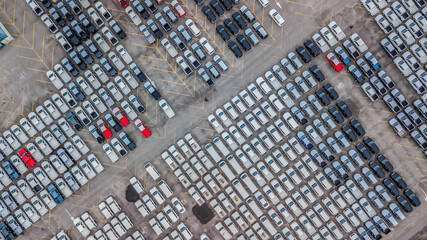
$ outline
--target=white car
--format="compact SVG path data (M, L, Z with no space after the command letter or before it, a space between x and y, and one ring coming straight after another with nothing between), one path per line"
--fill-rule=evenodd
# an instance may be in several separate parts
M20 123L23 128L27 133L30 137L34 136L37 132L33 125L28 121L28 119L24 117L25 118L20 119L19 123Z
M176 57L178 54L177 50L176 49L170 42L167 38L163 38L161 41L161 43L167 51L172 58Z
M359 52L363 53L364 52L367 50L368 50L368 48L364 41L362 39L357 33L353 33L350 37L350 38L354 45L358 48ZM371 0L367 0L369 1Z
M38 131L42 131L45 127L45 125L40 119L34 112L30 112L28 115L28 117L29 119Z
M103 201L98 204L98 208L100 209L102 214L104 215L106 219L110 219L113 215L113 213L109 206Z
M125 11L131 19L133 23L137 26L142 22L141 18L137 15L130 5L125 8Z
M64 147L73 159L76 161L80 159L82 155L81 155L71 142L66 142L65 144L64 142Z
M6 156L10 155L13 151L13 150L8 143L3 137L0 137L0 148L2 151Z
M106 83L109 79L109 78L106 74L104 70L99 66L101 65L95 64L92 67L92 69L95 73L98 78L99 78L101 82Z
M202 37L199 41L199 42L208 54L211 55L215 52L215 49L214 48L205 37Z
M127 116L130 120L135 120L137 118L137 114L136 113L129 104L126 100L121 103L122 110L123 109Z
M35 197L31 198L31 203L40 215L43 216L48 212L48 210L44 204L40 199L38 196L33 196Z
M37 166L34 170L34 174L35 174L37 178L44 187L45 185L45 187L49 185L51 181L47 175L42 168L38 167Z
M91 215L90 216L89 212L86 212L82 214L81 217L82 220L89 230L91 230L95 228L96 228L97 225L95 221Z
M65 102L62 98L62 97L59 96L59 94L54 94L52 97L52 99L55 104L59 109L62 113L66 113L69 109L68 105Z
M12 155L10 158L10 161L14 167L21 175L25 173L28 169L26 164L24 164L22 160L16 155Z
M114 163L115 162L119 159L118 155L116 154L109 143L105 143L102 147L104 151L112 162Z
M21 144L23 144L28 141L29 138L22 129L22 128L17 125L12 125L11 130L12 133L14 134Z
M141 183L136 177L133 177L129 179L130 183L138 194L141 194L144 190L144 188Z
M219 133L223 132L224 130L224 129L220 123L219 122L217 118L213 115L209 115L208 118L208 120L216 131Z
M78 218L72 218L73 222L73 223L81 234L84 236L82 237L87 237L90 233L90 231L83 221L82 221L80 217L76 217Z
M336 39L331 32L330 32L328 28L324 27L320 30L320 32L327 42L331 47L335 46L337 44L337 40Z
M24 229L28 229L32 224L32 222L31 221L23 211L24 210L19 209L15 211L15 215L14 213L16 219L19 223Z
M87 158L89 162L92 166L94 170L98 173L101 173L104 169L104 168L98 159L94 154L89 154Z
M322 38L320 34L317 33L313 35L312 38L316 44L320 49L322 52L323 53L327 52L330 48L323 38Z
M74 136L73 136L72 140L74 144L77 148L83 155L89 152L89 149L85 142L82 140L80 136L76 135Z
M53 121L52 117L49 115L43 106L39 106L36 108L36 112L46 125L50 125Z
M17 185L20 190L24 195L26 199L29 199L34 196L34 192L33 191L29 185L25 180L21 179L17 182Z
M65 70L62 66L61 64L56 64L54 67L55 72L57 73L62 80L63 81L66 83L69 83L67 82L71 81L71 77Z
M86 70L84 74L86 79L88 80L91 85L94 89L99 89L101 86L101 84L97 78L92 72L91 70Z
M107 109L107 108L100 98L99 98L97 94L92 94L90 98L92 102L98 110L100 113L104 113Z
M57 89L61 89L64 85L60 79L55 73L54 71L50 70L47 72L46 73L47 76L51 82Z
M46 204L49 209L52 209L56 207L57 205L57 204L48 192L48 191L44 189L40 193L41 198L45 204Z
M48 155L53 151L52 149L43 138L44 137L39 136L37 137L36 137L35 141L38 147L43 153L43 154L47 156Z
M116 68L120 71L124 69L125 67L124 63L121 61L115 52L110 52L108 55L108 57Z
M118 216L118 218L126 230L126 231L130 230L133 226L133 224L129 218L126 214L127 213L121 212Z
M360 0L363 5L369 13L371 16L375 16L379 11L377 7L372 0Z
M74 136L75 132L72 128L64 118L60 118L58 121L59 126L62 132L68 137ZM55 130L52 129L52 130L55 135Z
M328 25L328 26L331 30L338 40L343 40L346 36L345 34L339 26L335 21L331 21Z
M24 211L25 213L28 217L33 223L37 222L40 218L39 214L36 211L33 206L29 203L25 203L23 206Z
M82 89L85 95L89 95L93 93L93 90L85 79L81 76L77 77L76 81L80 88L81 89Z
M415 21L424 32L427 32L427 17L423 16L421 13L417 13L413 15L413 17Z
M199 28L196 24L192 19L187 19L185 23L190 30L193 34L194 36L198 37L201 33L200 29Z
M108 238L108 239L113 240L118 240L120 237L108 222L107 224L105 224L103 228L102 228Z
M41 166L44 171L48 176L51 180L55 180L58 176L58 174L49 161L43 161L41 165Z
M54 155L51 155L49 159L52 164L55 168L60 174L64 173L67 169L67 168L63 162L61 161L57 155L53 154Z
M72 195L73 192L66 182L61 178L57 178L55 182L59 190L65 198L66 198Z
M165 113L166 114L168 118L173 118L175 115L175 113L168 103L167 104L166 100L162 99L158 102L159 105Z
M18 205L20 205L24 203L27 199L26 198L19 189L16 185L11 185L9 189L9 192L13 197Z
M87 177L84 175L78 166L73 166L75 167L71 168L71 172L74 177L79 183L82 186L84 186L88 181Z
M132 89L136 89L137 88L139 84L133 76L128 70L123 70L121 73L124 78L129 85L130 85Z
M108 82L106 86L107 86L108 89L113 96L116 101L121 101L119 100L123 99L123 96L118 89L114 84L113 82Z
M383 12L382 12L385 17L391 23L393 27L398 27L401 23L401 21L393 10L387 7L387 8L384 9Z
M249 108L253 107L255 105L255 101L253 99L246 90L242 90L239 94L240 96Z
M285 23L285 21L282 16L278 13L276 9L272 8L269 12L270 17L275 21L278 26L283 26Z
M87 160L84 159L80 161L79 164L83 171L89 179L93 179L96 175L97 174L87 161Z
M29 143L28 145L27 143L27 149L30 154L34 159L35 160L38 162L42 160L44 156L43 155L40 151L33 143Z
M61 115L61 113L59 109L53 104L51 100L46 100L44 103L44 105L46 109L49 113L54 119L58 119Z

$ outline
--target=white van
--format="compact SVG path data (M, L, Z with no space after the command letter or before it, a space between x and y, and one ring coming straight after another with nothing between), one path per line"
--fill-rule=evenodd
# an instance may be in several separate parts
M196 190L194 187L192 187L188 189L188 191L189 193L196 202L197 204L201 206L205 201L204 200Z
M233 155L229 155L226 159L228 163L232 166L237 175L239 175L245 171L243 169L237 161L235 157Z
M224 193L220 193L218 196L218 198L219 200L228 211L229 212L233 211L234 209L234 207L230 202L227 197Z
M228 182L217 168L216 168L212 170L212 174L219 183L223 188L229 185L229 182Z
M182 167L187 174L193 182L197 181L199 178L198 176L193 169L188 162L185 162L182 166Z
M165 196L167 198L171 197L173 194L172 190L171 189L167 183L163 180L160 180L157 184L158 186Z
M250 196L249 194L238 179L234 179L236 180L232 181L232 184L236 190L240 195L243 199L245 199L249 197Z
M257 234L261 237L262 240L266 240L270 237L268 235L264 230L259 224L258 222L254 224L253 223L253 228Z
M289 164L287 160L285 158L281 151L278 149L277 149L272 152L273 157L277 160L276 161L282 166L280 167L285 167Z
M163 229L160 224L155 218L151 218L149 221L149 223L152 228L157 235L158 235L162 234L164 230Z
M260 221L261 223L264 227L270 234L271 235L275 235L277 232L276 228L272 225L268 218L264 215L260 217Z
M205 145L205 148L209 154L213 159L217 164L221 159L220 155L218 153L214 148L212 144L213 143L209 143Z
M227 156L230 152L224 144L220 139L221 138L217 137L213 139L213 142L215 146L219 149L223 156Z
M256 220L256 218L254 216L248 209L245 205L241 205L243 206L240 206L239 210L243 215L249 223L249 224L253 224Z
M149 215L149 211L146 206L145 206L141 200L137 200L135 203L135 205L137 209L141 214L144 218L145 217Z
M247 174L248 173L242 173L240 177L241 179L253 194L256 190L257 192L257 188L254 183L251 179Z
M273 158L273 156L272 158L270 154L269 156L267 156L264 160L270 168L275 173L279 173L281 169L277 163Z
M295 219L294 218L292 215L285 207L282 203L279 203L276 207L279 212L289 224L291 222Z
M215 225L215 227L219 232L224 239L227 240L231 240L232 238L232 237L221 222L217 222Z
M149 196L150 195L146 194L142 197L142 200L143 202L150 212L151 212L155 211L157 207L154 202Z
M239 149L235 151L235 153L238 158L245 168L247 169L252 166L252 163L248 158L243 152L243 151Z
M228 166L225 161L221 161L218 165L221 170L228 179L230 181L232 181L235 177L234 173L231 170Z
M249 144L244 144L242 147L242 149L247 155L251 160L254 164L255 163L259 160L259 157L255 152L250 146Z
M260 123L264 125L268 123L268 120L264 113L263 113L259 107L258 107L254 109L253 112L258 120L260 121Z
M174 171L174 173L177 178L181 183L184 187L185 188L186 188L191 185L191 184L187 177L182 173L181 169L178 169Z
M178 167L177 163L174 161L167 151L163 152L161 156L163 159L171 169L173 171Z
M199 159L203 164L206 169L209 170L213 167L214 167L213 163L211 161L202 150L201 150L197 152L197 156Z
M256 216L257 217L259 218L263 213L262 211L256 203L252 197L250 197L245 200L250 209L253 211Z
M204 180L208 185L213 192L215 194L219 192L221 190L215 181L211 176L210 174L206 174L204 177Z
M146 171L148 172L153 179L153 180L157 180L160 176L159 172L157 171L151 163L147 163L145 166Z
M219 203L215 200L217 199L212 199L214 200L211 200L210 204L215 211L218 215L220 218L224 218L227 214L226 213Z
M209 190L202 181L200 181L196 183L196 186L199 190L206 200L210 200L212 197L212 195Z
M231 186L228 186L225 190L225 191L229 197L235 204L236 206L240 205L241 202L242 204L242 201L238 195L236 193Z
M249 226L243 218L239 213L238 211L235 211L231 216L242 230L246 230ZM241 235L242 237L244 236L242 235ZM242 239L244 239L243 237Z
M224 223L230 231L234 237L235 236L237 235L239 231L234 223L231 219L232 218L226 217L228 218L224 219Z

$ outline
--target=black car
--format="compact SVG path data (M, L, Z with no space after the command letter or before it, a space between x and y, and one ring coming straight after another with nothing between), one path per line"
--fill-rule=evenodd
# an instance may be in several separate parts
M324 106L328 106L330 103L330 101L325 92L321 89L320 89L315 92L317 96L320 100L321 102Z
M306 51L304 47L300 46L299 45L296 49L296 51L300 56L305 63L307 63L311 61L311 58L307 51Z
M380 42L380 44L384 49L389 56L393 58L394 57L398 54L398 51L395 46L391 43L389 39L385 38L383 38Z
M349 141L354 142L357 140L357 136L356 135L353 131L348 125L344 125L341 129L342 130Z
M360 84L364 82L365 81L365 77L363 75L360 71L355 65L351 64L350 66L349 64L348 70L358 84Z
M71 44L75 46L79 44L79 40L77 36L76 36L74 32L69 26L65 26L63 29L64 34L65 36Z
M379 178L384 178L385 176L385 175L380 166L375 161L371 161L369 164L369 165L373 171L374 174Z
M151 0L143 0L143 1L145 4L149 9L152 13L156 12L157 10L156 4L155 6Z
M148 19L149 15L148 11L145 8L139 1L133 1L133 5L137 11L141 16L144 19Z
M74 77L76 77L79 73L78 71L74 66L69 60L68 58L63 58L61 62L62 64L69 73Z
M222 4L228 12L229 11L232 9L232 4L230 0L220 0Z
M51 7L52 4L50 0L40 0L40 1L43 5L43 6L47 8Z
M414 0L415 4L419 7L420 7L420 8L424 6L426 2L425 0Z
M361 124L360 124L358 120L355 119L351 119L353 120L350 120L350 124L353 129L359 136L363 136L365 135L365 131Z
M72 28L76 34L81 40L85 40L88 39L89 36L77 20L74 20L70 23Z
M232 17L237 23L241 29L244 29L248 26L247 25L245 21L239 12L236 12L232 14Z
M318 65L312 65L310 68L310 70L313 74L316 79L320 82L321 82L325 80L325 76L324 75L321 71L317 66Z
M332 100L335 100L339 98L339 96L337 92L335 90L331 84L327 83L323 85L323 88L328 95Z
M336 123L340 124L344 122L344 118L343 117L335 107L330 107L329 110L329 112L332 116Z
M386 157L382 155L378 155L377 158L377 159L381 165L386 171L391 172L395 169L394 168L387 158Z
M99 48L95 45L93 41L89 39L85 43L86 45L93 54L98 58L100 58L102 55L102 53Z
M91 22L86 16L87 15L81 14L79 15L79 19L82 25L88 32L93 33L97 30L96 29L95 27Z
M399 194L399 191L396 186L390 179L387 178L383 180L383 184L388 190L391 194L396 196L397 195Z
M305 47L306 47L312 56L315 57L319 55L320 53L319 48L310 40L308 40L304 42Z
M239 33L239 29L236 26L230 19L226 19L224 22L224 24L233 35L235 35Z
M93 125L90 125L88 128L88 129L91 133L94 138L96 138L96 139L98 143L102 143L105 142L106 139L102 133L98 128Z
M221 6L217 0L212 0L211 2L210 0L210 5L214 10L217 14L219 16L223 16L225 13L224 9Z
M15 239L15 238L11 230L6 224L7 223L1 222L0 225L0 230L1 234L6 238L4 239L11 240Z
M69 21L72 21L73 17L73 16L70 12L68 8L63 2L59 2L57 5L57 7L59 10L59 11L63 17Z
M100 62L101 64L109 74L109 75L113 77L114 76L118 73L117 72L116 70L106 58L102 58L101 60L100 58Z
M338 108L344 116L344 117L349 118L352 116L352 113L348 107L345 103L346 102L340 101L338 101L337 104L336 104Z
M66 23L64 19L59 15L58 11L54 8L50 8L49 10L49 14L50 14L52 19L57 22L59 26L64 27Z
M356 145L356 149L361 153L363 158L366 160L371 160L372 156L372 155L368 150L362 143L359 143Z
M204 1L205 0L194 0L197 5L202 5Z
M81 70L85 70L87 66L86 64L81 58L77 52L73 51L70 52L70 57L72 60Z
M403 190L406 190L407 189L407 185L406 183L400 175L396 172L392 172L390 175L391 179L394 181L397 186Z
M111 114L109 113L105 115L105 118L110 127L114 129L114 131L119 132L120 132L122 128L120 124L119 125L119 121Z
M157 24L151 19L150 18L147 22L147 24L149 27L154 33L155 37L159 39L163 37L163 33L162 32L159 28Z
M230 41L232 42L228 43L228 46L231 51L232 51L236 58L239 58L243 56L243 54L239 47L238 47L234 41Z
M122 29L115 20L111 20L109 23L110 26L113 30L119 37L119 38L124 39L126 36L125 32Z
M380 151L379 147L376 144L370 137L367 137L363 139L363 141L370 151L374 154L378 154Z
M237 39L237 40L241 46L245 51L249 51L251 50L251 46L250 44L244 36L240 34L241 35L238 35L236 39Z
M74 128L78 131L80 131L82 128L82 124L78 118L71 112L68 112L66 115L66 116L68 120Z
M420 201L413 191L410 189L406 189L404 192L404 194L408 199L411 204L416 207L420 206Z
M220 35L225 42L228 42L230 40L230 36L226 30L222 25L218 25L216 28L216 30Z
M92 64L94 61L94 59L92 57L83 45L79 45L77 48L77 50L80 55L88 64Z
M140 68L134 63L131 63L130 66L130 68L132 71L137 77L141 82L145 82L143 81L147 80L147 78L144 72L142 72Z
M212 24L216 22L217 18L216 17L213 13L213 12L208 6L204 6L202 9L202 11L206 16L208 19Z
M396 197L396 201L397 201L405 212L410 213L414 210L413 209L406 199L402 196L400 195Z

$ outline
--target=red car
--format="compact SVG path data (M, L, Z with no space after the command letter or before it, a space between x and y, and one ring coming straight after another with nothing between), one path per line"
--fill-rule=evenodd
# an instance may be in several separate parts
M136 119L134 123L135 125L141 132L144 136L146 138L148 138L151 134L150 130L146 127L144 123L139 119Z
M127 0L117 0L120 5L122 8L126 8L129 4Z
M117 107L115 108L114 108L112 112L113 112L113 114L120 122L123 126L125 126L129 124L129 120L128 120L120 109L121 108Z
M340 71L344 68L342 64L335 55L331 52L327 54L326 57L330 63L338 73Z
M100 119L96 122L99 128L104 136L104 137L108 139L108 138L112 137L112 133L111 132L105 123L103 119Z
M35 161L25 149L20 149L18 153L22 160L26 163L29 168L33 167L36 163Z
M185 17L187 13L186 12L182 7L177 0L173 0L171 3L171 5L181 18Z

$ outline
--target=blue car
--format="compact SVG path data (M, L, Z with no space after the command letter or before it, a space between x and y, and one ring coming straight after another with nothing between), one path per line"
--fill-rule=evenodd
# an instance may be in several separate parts
M6 172L12 180L16 180L20 175L14 167L9 161L4 161L3 164L3 168L4 168Z
M304 145L307 150L309 150L313 149L313 145L304 132L301 131L297 133L297 136L302 144Z
M368 53L365 53L364 57L369 64L374 70L375 71L379 70L381 67L380 63L378 61L375 57L371 52L366 52Z
M15 239L13 234L8 226L3 222L1 222L0 225L0 233L4 236L6 240L11 240Z
M347 65L351 63L351 60L347 53L339 46L334 49L335 54L340 58L340 59L344 65Z
M48 187L48 190L51 195L54 199L57 204L58 202L58 204L63 202L64 200L64 199L62 195L59 191L54 184L50 184Z

